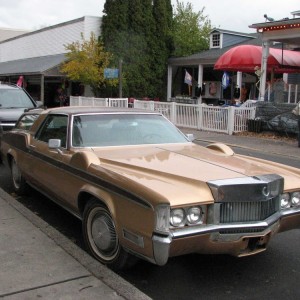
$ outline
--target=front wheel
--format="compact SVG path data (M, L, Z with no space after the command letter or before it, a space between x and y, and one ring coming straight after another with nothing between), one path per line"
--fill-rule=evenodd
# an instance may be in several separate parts
M118 270L126 268L134 264L135 258L125 251L119 243L118 236L115 227L114 221L110 213L106 207L100 203L97 199L90 200L84 209L83 222L83 233L85 244L93 256L102 263L107 265L113 269Z
M20 195L26 194L27 190L28 190L28 186L19 168L15 159L16 158L12 158L11 165L11 171L13 187L15 192Z

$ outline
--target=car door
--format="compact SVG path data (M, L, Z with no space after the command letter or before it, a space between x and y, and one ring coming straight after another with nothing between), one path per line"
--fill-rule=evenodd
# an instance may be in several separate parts
M66 172L66 166L71 157L70 153L67 149L68 129L67 131L68 121L68 116L61 114L49 114L31 142L30 149L34 162L31 167L31 176L34 180L34 184L43 192L66 205L65 199L68 199L68 183L70 179L70 172ZM47 142L51 139L59 139L61 142L61 147L57 149L50 149Z

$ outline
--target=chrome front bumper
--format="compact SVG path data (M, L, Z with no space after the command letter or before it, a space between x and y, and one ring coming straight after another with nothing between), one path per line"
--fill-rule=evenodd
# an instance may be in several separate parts
M218 236L223 236L227 242L233 242L245 236L249 237L250 235L256 236L262 234L267 231L272 231L277 232L280 226L281 220L291 217L300 217L300 207L277 212L263 221L244 223L220 224L213 224L194 226L172 230L168 236L154 234L152 238L154 257L154 262L158 265L163 265L167 263L172 242L178 239L209 234L211 235L211 239L215 241L221 241L221 239L216 239L215 233L220 235ZM298 227L291 227L286 230L297 228Z

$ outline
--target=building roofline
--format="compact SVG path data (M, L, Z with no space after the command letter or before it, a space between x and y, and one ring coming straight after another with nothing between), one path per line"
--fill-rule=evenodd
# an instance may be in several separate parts
M269 28L273 27L282 26L298 25L299 27L300 22L300 18L296 18L288 19L290 18L285 18L285 19L274 21L268 22L258 23L250 25L249 24L249 28L253 28L259 30L265 28Z
M19 74L26 75L44 74L45 73L60 65L62 63L67 60L66 53L60 53L62 54L49 55L31 58L26 58L12 61L4 62L0 63L0 76L11 76ZM29 64L33 67L28 67Z
M84 16L82 17L68 21L50 26L46 27L33 31L28 32L17 36L12 38L10 38L0 42L0 44L6 42L18 39L24 37L32 35L40 32L47 31L51 29L62 27L67 25L80 22L84 20L86 19L84 18L101 18L97 16Z
M212 32L217 31L221 33L224 33L232 35L242 36L252 38L256 38L254 37L253 37L252 33L237 32L235 31L227 30L219 28L213 28L210 32L209 34L214 33Z

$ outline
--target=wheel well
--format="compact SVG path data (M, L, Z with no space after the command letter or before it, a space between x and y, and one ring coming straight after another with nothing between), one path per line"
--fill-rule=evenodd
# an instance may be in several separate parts
M83 214L86 204L93 198L98 200L107 210L108 208L106 204L103 200L98 198L91 194L87 192L82 192L79 194L78 201L78 207L80 215L83 216Z

